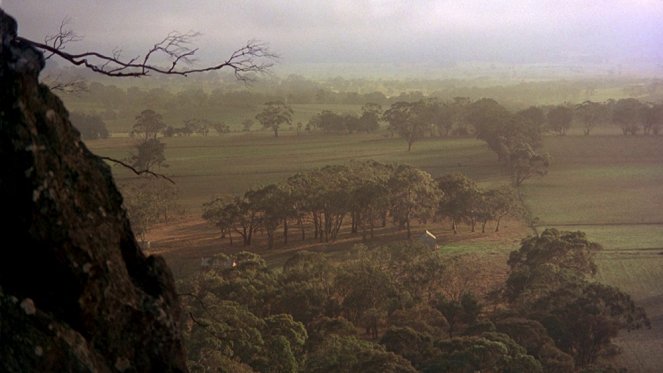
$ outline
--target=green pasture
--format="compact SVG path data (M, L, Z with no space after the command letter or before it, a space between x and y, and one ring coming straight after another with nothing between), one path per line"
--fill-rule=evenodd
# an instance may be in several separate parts
M537 228L555 227L561 230L584 231L590 240L601 243L606 249L596 256L599 267L598 280L616 286L633 295L634 299L645 307L654 325L654 330L626 334L618 341L624 350L624 363L633 369L645 371L663 363L647 352L661 342L660 329L663 325L663 189L663 137L597 136L545 137L545 150L552 155L552 165L546 177L526 181L522 188L524 199L533 216L539 219ZM168 166L160 171L174 178L181 193L181 202L189 213L198 214L203 203L218 195L243 192L252 186L279 181L299 171L331 164L342 164L354 159L373 159L384 162L404 162L423 169L436 176L452 172L463 172L486 187L507 183L509 178L501 172L495 156L483 142L472 138L428 139L415 143L411 152L406 152L406 144L402 139L389 137L384 134L326 136L319 134L303 134L298 136L292 131L283 131L282 137L274 138L269 132L233 133L222 136L165 138ZM489 233L482 239L464 234L458 239L445 240L442 250L451 254L483 253L504 258L507 252L518 247L518 239L492 240ZM127 156L135 139L114 137L109 139L89 141L88 146L97 154L123 158ZM113 167L119 182L129 182L134 176L121 167ZM528 234L519 229L518 234Z
M183 206L190 211L198 211L203 203L218 195L242 193L250 187L280 181L297 172L330 164L343 164L355 159L363 160L372 159L384 162L402 162L421 168L436 176L452 172L462 172L486 184L502 183L506 181L495 161L495 157L483 143L474 139L427 139L415 144L412 151L408 153L405 141L399 138L389 138L382 134L356 135L335 135L303 134L298 136L293 132L286 132L277 138L268 133L234 133L222 136L200 136L165 138L167 167L158 171L172 177L180 190ZM125 159L132 150L135 139L114 137L109 139L88 141L88 145L96 154ZM125 169L115 166L114 171L119 182L125 182L135 176Z

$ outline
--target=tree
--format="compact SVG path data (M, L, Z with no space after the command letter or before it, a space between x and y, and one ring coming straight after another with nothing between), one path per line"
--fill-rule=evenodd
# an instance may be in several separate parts
M275 137L278 137L278 133L279 127L283 124L290 124L292 120L293 110L288 105L281 101L270 101L265 104L263 111L256 115L256 120L261 123L264 128L273 130Z
M541 364L523 348L506 335L501 333L492 333L488 332L477 336L457 337L449 339L439 339L433 345L441 351L435 358L431 360L423 370L425 372L452 372L456 373L484 371L489 372L542 372Z
M367 103L362 106L361 111L361 115L359 121L358 131L368 133L373 132L379 129L379 121L382 116L382 109L381 105L374 103Z
M524 119L528 126L534 127L538 129L538 132L541 132L541 129L544 125L546 121L546 117L544 111L539 107L535 106L531 106L526 109L520 111L515 114L519 116Z
M489 190L484 193L483 201L488 211L488 216L496 221L495 232L499 232L501 220L507 216L521 217L524 213L524 208L516 190L507 186L496 189Z
M412 146L416 141L424 136L426 130L430 125L429 117L427 115L425 104L421 101L412 103L410 102L399 101L391 105L389 109L384 112L382 119L388 122L391 130L399 134L408 143L408 152L411 151Z
M245 132L250 132L251 128L254 124L254 120L249 118L242 121L242 130Z
M267 234L267 248L272 249L274 245L275 233L278 226L283 224L284 228L284 240L287 244L288 226L288 219L294 214L289 194L283 187L275 184L270 184L264 187L249 191L245 194L245 198L251 201L251 206L259 215L260 221Z
M520 297L533 298L539 297L548 290L561 286L566 277L583 278L588 275L594 275L597 271L597 267L593 260L594 254L603 248L599 244L588 241L585 234L581 232L561 232L555 229L547 229L539 235L527 238L523 240L519 249L510 253L508 263L511 270L507 283L507 295L514 300ZM547 273L555 277L546 277Z
M575 116L583 123L584 129L584 135L589 135L591 130L602 120L606 117L606 112L604 106L599 103L590 101L584 101L583 103L576 105L575 110Z
M476 137L486 142L492 150L496 152L501 160L504 152L501 150L503 141L501 138L503 134L503 130L511 116L508 110L493 99L483 98L469 105L466 120L473 126Z
M151 138L136 144L136 153L131 155L130 160L132 163L132 167L139 170L151 170L154 166L159 167L168 167L165 163L165 144L160 142L157 138Z
M643 130L644 134L649 134L658 135L663 127L663 103L659 103L657 104L649 104L643 105Z
M554 107L550 110L546 116L549 128L561 136L565 136L567 131L571 126L573 118L573 110L565 105L559 105Z
M632 98L618 100L614 105L613 109L612 118L613 121L620 126L624 135L636 135L642 122L643 116L643 105L639 100Z
M177 202L178 198L178 190L173 184L157 179L151 178L147 179L143 178L137 183L128 183L121 188L125 206L134 232L144 243L148 231L158 222L167 222L174 215L180 212L180 207Z
M344 336L332 335L309 355L304 371L314 373L336 372L341 373L363 372L370 373L412 373L417 372L409 362L402 357L391 352L387 352L379 345L365 341L352 336Z
M407 239L411 239L411 222L414 218L420 221L425 221L433 216L438 205L440 198L444 196L429 173L406 165L397 166L388 182L389 187L392 200L392 206L391 210L392 216L399 226L404 226L407 231Z
M131 134L141 136L145 142L150 139L156 139L158 134L168 127L163 121L161 114L149 109L145 109L136 117L136 121L133 127Z
M321 130L325 133L344 133L348 131L347 124L343 116L337 114L333 112L328 110L324 110L312 118L311 121L312 126Z
M455 235L457 232L457 224L462 221L471 219L474 212L480 202L480 191L476 183L464 175L459 173L455 173L442 176L436 179L438 187L443 193L443 197L438 205L436 215L439 217L446 217L451 220L452 228Z
M83 139L92 139L107 138L110 136L105 123L99 115L88 115L88 114L72 112L70 115L70 119L72 123L79 131Z
M550 156L546 153L541 154L536 152L528 143L523 143L519 145L509 153L507 163L507 168L511 177L512 183L513 186L518 187L526 180L535 176L543 176L547 174L550 163Z
M532 318L543 324L557 346L574 357L577 366L584 366L595 362L601 350L607 347L620 329L634 329L650 325L644 310L636 305L628 295L616 288L586 280L597 272L597 267L593 259L595 253L602 249L599 244L588 241L583 232L561 232L554 229L547 229L539 235L523 240L520 249L511 253L508 262L511 270L505 286L505 295L520 313Z
M217 122L212 124L212 126L219 135L225 134L230 132L230 128L229 125L222 121L221 122Z

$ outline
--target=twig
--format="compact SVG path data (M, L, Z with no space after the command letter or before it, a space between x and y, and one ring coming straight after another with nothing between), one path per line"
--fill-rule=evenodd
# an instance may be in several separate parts
M170 178L162 174L151 171L147 169L143 170L138 170L132 166L124 162L110 157L103 156L98 157L103 160L109 161L120 165L130 170L136 174L136 175L140 175L147 174L158 178L162 178L172 183L173 184L177 184Z

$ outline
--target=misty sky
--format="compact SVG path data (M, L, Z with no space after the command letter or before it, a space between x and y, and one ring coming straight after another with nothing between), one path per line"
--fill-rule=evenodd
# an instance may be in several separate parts
M128 55L144 50L172 30L202 32L199 41L201 63L212 57L223 57L249 39L265 40L281 57L281 63L415 63L440 64L472 62L521 63L558 63L589 62L662 64L663 60L663 0L514 0L494 1L488 0L420 1L362 0L323 1L303 0L205 0L195 1L119 0L115 1L51 0L0 0L3 8L18 20L20 35L42 41L43 35L54 33L63 17L71 17L71 27L86 39L68 48L72 51L93 48L108 51L120 46Z

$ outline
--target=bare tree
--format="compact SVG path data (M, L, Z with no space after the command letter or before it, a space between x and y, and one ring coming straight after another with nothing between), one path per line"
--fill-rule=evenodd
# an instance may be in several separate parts
M29 44L45 52L45 59L57 56L77 66L83 66L95 72L112 77L137 77L155 74L177 75L186 76L190 74L223 69L228 68L233 70L236 78L242 81L251 81L253 73L264 73L272 66L274 60L279 57L271 52L266 44L253 40L248 41L245 45L235 51L224 61L207 66L199 67L192 66L193 58L198 49L192 47L192 41L201 34L191 31L184 33L174 31L152 46L144 55L127 59L121 56L121 50L116 49L109 55L93 51L87 51L80 53L71 53L63 51L67 44L81 40L81 37L67 27L69 19L62 20L58 33L46 37L43 43L33 41L22 37L18 37L21 41ZM158 64L160 60L166 61L164 65Z

